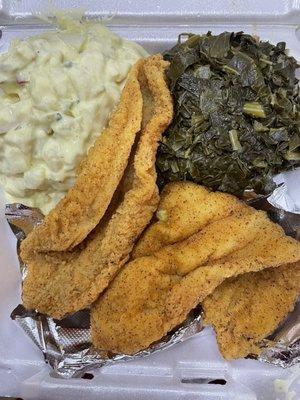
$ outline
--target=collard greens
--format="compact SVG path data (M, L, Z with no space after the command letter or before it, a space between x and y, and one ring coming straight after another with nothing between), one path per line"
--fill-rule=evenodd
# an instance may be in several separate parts
M203 36L191 34L180 35L178 44L163 55L170 63L168 77L175 104L175 116L173 122L165 133L158 151L157 166L160 187L173 180L191 180L216 190L242 195L245 189L253 189L258 193L270 193L274 187L272 176L276 173L300 165L300 121L299 86L295 74L298 65L295 59L287 54L284 41L275 46L267 42L262 42L247 34L225 32L215 37L209 32ZM182 41L184 35L186 40Z

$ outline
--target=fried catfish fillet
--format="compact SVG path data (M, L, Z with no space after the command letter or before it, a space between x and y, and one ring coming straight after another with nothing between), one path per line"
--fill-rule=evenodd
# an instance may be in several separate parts
M289 264L283 266L245 274L232 279L228 279L215 289L211 295L204 299L202 305L205 311L205 322L212 325L216 331L220 349L225 358L234 358L243 357L251 353L258 354L262 350L258 346L259 342L273 331L293 307L300 291L300 281L299 264ZM161 247L185 239L207 223L208 219L218 211L221 218L227 203L224 199L224 194L210 192L204 188L193 183L185 183L179 182L166 186L162 193L157 213L159 220L151 224L145 231L133 250L133 258L152 254ZM225 195L228 205L227 212L230 212L231 199ZM208 214L201 212L203 206L210 210ZM217 208L221 202L223 209Z
M300 291L300 262L293 264L284 265L278 268L272 268L259 272L243 274L235 278L226 280L209 296L202 303L204 310L205 322L212 325L216 331L218 344L221 352L226 359L244 357L250 354L260 354L262 350L259 345L261 341L274 331L290 311L292 311Z
M155 159L158 143L162 133L172 120L173 109L171 96L165 81L165 73L168 63L162 60L161 56L157 55L141 61L135 66L127 81L124 91L129 91L132 95L132 99L142 99L142 111L140 115L140 104L138 100L130 113L139 115L141 130L135 143L123 178L108 208L101 221L82 243L78 245L71 251L50 252L40 251L40 247L32 246L32 240L24 241L21 250L21 256L28 267L28 273L23 286L23 298L24 304L29 310L33 308L56 318L61 318L67 314L80 310L91 304L107 286L117 272L127 260L136 240L150 221L158 205L159 196L156 184ZM115 142L115 135L111 135L110 157L118 157L120 139ZM76 222L70 221L64 226L71 225L76 229ZM106 171L101 172L109 175L112 171L108 165ZM124 132L116 125L115 129L123 136ZM121 101L129 101L126 96L122 95ZM89 188L90 182L88 178L84 184ZM90 154L83 166L85 170ZM101 193L106 186L98 188ZM37 232L41 235L43 231L38 228ZM134 116L130 114L130 120L135 120ZM91 181L92 190L95 185ZM131 80L135 81L132 88ZM120 105L118 110L123 109Z
M91 318L92 341L97 348L111 351L131 354L145 348L162 337L184 320L189 312L215 290L225 279L249 272L262 270L266 268L277 267L300 260L300 244L292 238L286 236L280 226L271 222L264 212L257 211L235 200L234 196L224 195L236 203L236 209L222 218L217 212L213 218L207 217L207 224L199 228L199 231L183 241L163 247L152 255L137 258L125 265L106 291L92 307ZM209 208L203 207L203 213L209 213Z

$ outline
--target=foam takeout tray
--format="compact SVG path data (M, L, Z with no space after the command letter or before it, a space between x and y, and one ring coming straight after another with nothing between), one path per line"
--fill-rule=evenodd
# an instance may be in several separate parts
M219 353L213 332L209 327L189 340L147 358L105 367L78 379L64 380L51 377L50 368L45 364L42 354L10 318L11 311L21 302L20 291L21 281L15 249L15 239L4 218L4 198L0 196L0 396L11 396L35 400L87 398L91 400L100 398L104 400L130 399L188 399L269 400L293 398L291 392L295 393L294 399L300 398L300 367L296 366L291 370L285 370L253 360L224 361ZM142 0L105 0L97 1L79 0L75 2L71 0L1 0L0 5L0 24L3 30L0 50L4 52L12 38L32 35L52 27L36 17L37 13L47 13L50 8L69 9L75 6L84 9L88 18L105 19L112 30L126 38L137 41L151 53L161 51L172 46L181 32L203 33L210 30L216 33L242 30L273 42L285 41L292 54L300 61L300 0L294 0L243 0L187 1L157 0L146 2ZM300 211L300 170L285 174L285 179L291 199ZM285 379L284 385L275 384L276 379Z

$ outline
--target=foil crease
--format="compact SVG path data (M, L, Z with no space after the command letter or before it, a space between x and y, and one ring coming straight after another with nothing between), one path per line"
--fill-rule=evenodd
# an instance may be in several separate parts
M29 311L19 304L13 311L11 316L39 348L43 353L46 361L53 369L52 376L66 378L79 377L89 370L116 363L147 356L170 347L191 337L203 329L202 316L201 306L191 312L186 321L172 332L148 348L133 355L107 353L95 349L91 342L89 309L83 310L61 320L56 320L35 311ZM283 367L288 367L300 362L300 302L298 302L294 310L270 337L266 338L261 344L263 350L258 359L263 362L274 364ZM285 185L281 185L271 196L272 204L268 202L267 197L250 196L247 201L256 208L267 211L271 219L281 225L287 234L300 240L300 214L292 213L276 207L278 203L282 204L286 191ZM6 208L6 217L17 239L17 250L19 255L20 243L35 226L42 222L43 216L38 210L18 204L8 204ZM21 275L24 281L26 274L26 267L19 256Z

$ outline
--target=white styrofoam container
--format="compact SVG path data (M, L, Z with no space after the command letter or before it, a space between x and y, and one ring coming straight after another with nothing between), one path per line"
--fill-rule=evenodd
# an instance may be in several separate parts
M258 400L292 399L291 392L295 393L294 400L300 398L299 367L288 370L250 360L238 360L227 362L220 356L212 329L207 329L185 342L147 358L103 368L92 373L86 380L82 378L66 380L51 377L51 370L45 363L41 353L23 332L10 318L10 312L21 302L20 289L21 284L15 247L16 242L4 218L4 201L3 196L0 200L0 396L11 396L37 400L99 399L107 400L198 399ZM234 31L243 30L273 42L286 41L293 55L300 60L300 0L217 0L213 1L201 0L178 1L110 0L93 1L83 0L0 0L0 24L3 28L3 35L0 43L3 52L12 38L29 36L41 31L52 28L36 18L36 14L58 9L84 8L88 18L98 19L105 17L112 30L127 38L139 42L150 52L162 51L173 45L181 32L205 32L211 29L215 34L225 30ZM300 170L286 175L290 196L300 210ZM276 392L274 383L276 379L288 379L290 394Z

